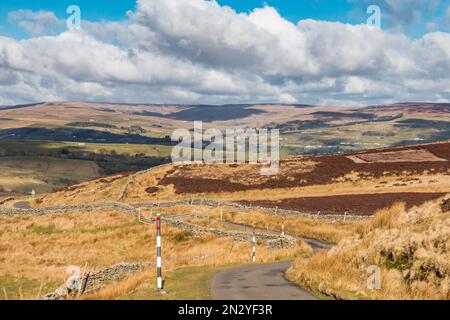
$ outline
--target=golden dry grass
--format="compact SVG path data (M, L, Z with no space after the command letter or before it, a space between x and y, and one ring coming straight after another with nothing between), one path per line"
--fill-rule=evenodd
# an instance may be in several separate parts
M245 211L232 208L223 208L223 219L226 221L253 226L264 229L275 231L280 231L283 224L285 227L285 232L292 235L318 239L326 242L335 243L344 238L353 235L361 222L349 221L334 221L320 220L298 216L277 216L270 214L258 209L246 210ZM210 216L216 219L220 219L220 212L218 208L211 211Z
M209 294L208 284L211 277L218 271L225 268L250 263L251 259L247 252L250 247L246 246L243 252L241 246L231 244L229 253L218 257L219 253L210 256L218 259L209 259L207 253L200 263L191 263L188 261L176 264L170 264L164 267L164 272L166 281L165 286L169 291L169 296L163 296L155 291L154 286L148 284L156 284L156 279L154 270L147 270L111 284L97 292L82 297L83 299L92 300L105 300L134 298L143 299L191 299L208 298ZM306 257L312 255L312 249L304 241L299 241L297 247L289 249L267 250L262 245L258 249L258 263L264 263L285 260L300 256ZM191 291L194 286L199 291L195 293ZM236 257L232 257L234 251L238 252Z
M237 223L273 231L281 232L281 226L285 225L285 232L292 235L318 239L326 242L335 243L346 237L354 235L357 230L366 224L360 221L337 221L321 220L298 216L283 216L270 214L260 209L250 209L242 210L230 207L213 208L206 206L198 206L181 205L168 208L141 208L142 216L147 218L158 213L162 215L177 215L184 214L188 215L192 214L198 216L186 220L201 226L222 229L223 227L219 222L221 221Z
M129 276L122 280L114 283L93 293L87 294L81 297L82 300L114 300L134 290L138 287L145 282L153 282L154 284L156 278L153 270L148 270Z
M111 212L101 212L103 213L88 214L82 213L66 215L62 214L41 217L31 216L0 217L1 232L0 237L0 270L1 274L38 278L53 278L64 280L66 275L66 265L84 265L86 261L90 267L105 267L121 261L138 261L148 259L149 255L143 247L150 239L150 234L144 226L137 223L130 217L121 213ZM106 254L99 254L102 249Z
M406 211L403 203L398 203L390 208L379 211L374 219L361 224L357 230L356 235L344 239L334 248L328 252L322 252L307 260L298 258L288 273L289 278L316 292L337 298L364 299L450 299L450 253L448 249L450 245L450 212L442 212L438 200ZM369 290L367 284L367 268L372 265L380 266L381 272L381 290Z
M127 176L115 175L79 184L63 190L45 195L39 199L43 202L39 203L35 201L31 202L33 207L61 206L61 205L82 204L103 201L116 201L123 187L129 178Z
M61 214L45 216L26 216L0 217L0 276L29 279L39 283L43 281L62 284L67 278L67 266L73 265L84 266L87 262L89 272L121 262L149 262L155 260L155 233L154 226L140 224L133 218L122 213L107 211L108 212L91 213ZM251 262L251 242L239 243L230 238L217 238L212 235L195 237L189 232L163 225L163 254L165 271L188 266L218 266ZM258 249L258 258L260 262L269 262L282 260L308 254L310 249L306 244L301 243L295 248L271 249L262 244ZM96 298L114 297L140 283L146 275L138 275L105 288ZM33 297L34 293L24 292L26 298Z

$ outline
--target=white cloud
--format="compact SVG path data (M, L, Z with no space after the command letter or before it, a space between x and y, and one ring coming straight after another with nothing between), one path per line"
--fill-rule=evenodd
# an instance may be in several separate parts
M230 8L221 6L213 1L191 0L139 0L135 11L126 22L108 22L94 23L84 20L80 31L67 31L60 34L19 41L0 37L0 95L4 101L18 102L52 100L102 100L132 102L213 103L276 101L290 103L342 102L348 104L380 103L385 101L420 100L450 100L449 86L450 62L450 33L432 32L414 41L403 35L370 28L364 25L351 25L331 22L304 20L294 24L281 17L275 9L267 6L245 14L238 14Z
M410 26L423 20L426 20L435 14L440 4L440 0L346 0L349 2L357 5L361 4L363 7L356 9L360 14L363 8L365 10L370 5L376 5L380 7L381 11L381 15L382 25L398 32L402 32L409 28Z
M58 30L64 25L64 21L57 18L53 12L47 11L34 11L21 9L20 10L13 11L8 14L8 18L14 23L17 23L19 27L23 29L30 34L34 35L38 35L50 33L53 33Z

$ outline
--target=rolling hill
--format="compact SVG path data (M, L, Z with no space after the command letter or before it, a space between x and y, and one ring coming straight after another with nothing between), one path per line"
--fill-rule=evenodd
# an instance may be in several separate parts
M250 205L293 210L310 213L335 214L372 215L376 210L389 206L398 201L405 201L408 206L418 205L426 201L441 197L450 191L450 142L445 142L409 147L389 148L353 153L312 157L289 157L281 161L279 174L273 177L260 175L260 165L245 164L241 165L218 164L214 165L200 164L189 165L177 164L169 164L130 175L112 177L84 183L44 196L39 206L49 206L65 204L76 204L82 201L110 201L118 199L127 203L178 200L197 198L213 199Z
M170 161L169 157L174 143L170 138L173 130L180 128L192 129L194 120L203 121L203 129L214 128L224 130L231 127L240 128L269 128L281 130L280 153L283 158L301 155L321 155L363 151L373 149L413 145L449 140L450 136L449 104L405 103L357 108L302 105L252 104L219 106L211 105L166 105L63 102L48 102L0 108L0 154L4 163L13 158L29 162L31 158L45 157L57 160L69 160L86 161L85 166L95 163L105 175L144 170ZM77 176L77 170L68 170L69 175L54 186L43 191L47 192L84 180ZM21 193L32 188L32 184L25 185L21 188L5 188L4 195ZM238 184L228 182L222 185L223 190L246 189ZM170 184L177 176L164 177L162 184ZM33 165L35 176L44 175L37 165ZM180 183L174 182L179 191L182 187ZM68 165L82 162L66 161ZM329 179L329 176L309 179ZM346 170L342 164L339 174ZM289 166L298 166L293 161ZM197 192L206 192L200 188ZM290 184L283 182L286 187Z

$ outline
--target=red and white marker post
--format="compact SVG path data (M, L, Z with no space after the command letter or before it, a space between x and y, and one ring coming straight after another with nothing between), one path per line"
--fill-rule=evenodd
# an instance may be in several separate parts
M255 229L253 226L253 230L252 245L252 261L255 262L256 262L256 240Z
M157 289L161 291L163 289L162 274L162 270L161 249L161 219L160 214L157 214L156 221L156 230L157 234L156 237L157 257Z

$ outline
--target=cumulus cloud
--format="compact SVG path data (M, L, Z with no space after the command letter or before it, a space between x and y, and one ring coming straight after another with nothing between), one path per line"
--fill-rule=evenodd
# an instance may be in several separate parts
M47 11L34 11L22 9L10 12L9 11L8 18L12 22L17 24L17 25L31 35L39 35L51 33L54 33L61 30L64 25L64 21L57 18L53 12Z
M130 14L127 22L107 22L95 23L83 20L83 30L61 32L57 35L42 36L20 41L8 38L0 38L0 104L50 100L92 100L157 103L222 103L255 102L366 104L407 100L450 101L450 33L432 32L417 40L412 40L403 34L387 32L365 26L310 20L302 20L295 24L283 18L274 8L266 6L241 15L213 1L193 0L138 0L136 10Z
M410 25L418 22L423 19L428 20L435 15L440 3L440 0L348 0L348 2L355 4L360 4L364 5L364 9L371 5L378 5L381 9L382 24L391 29L401 32L405 31Z

